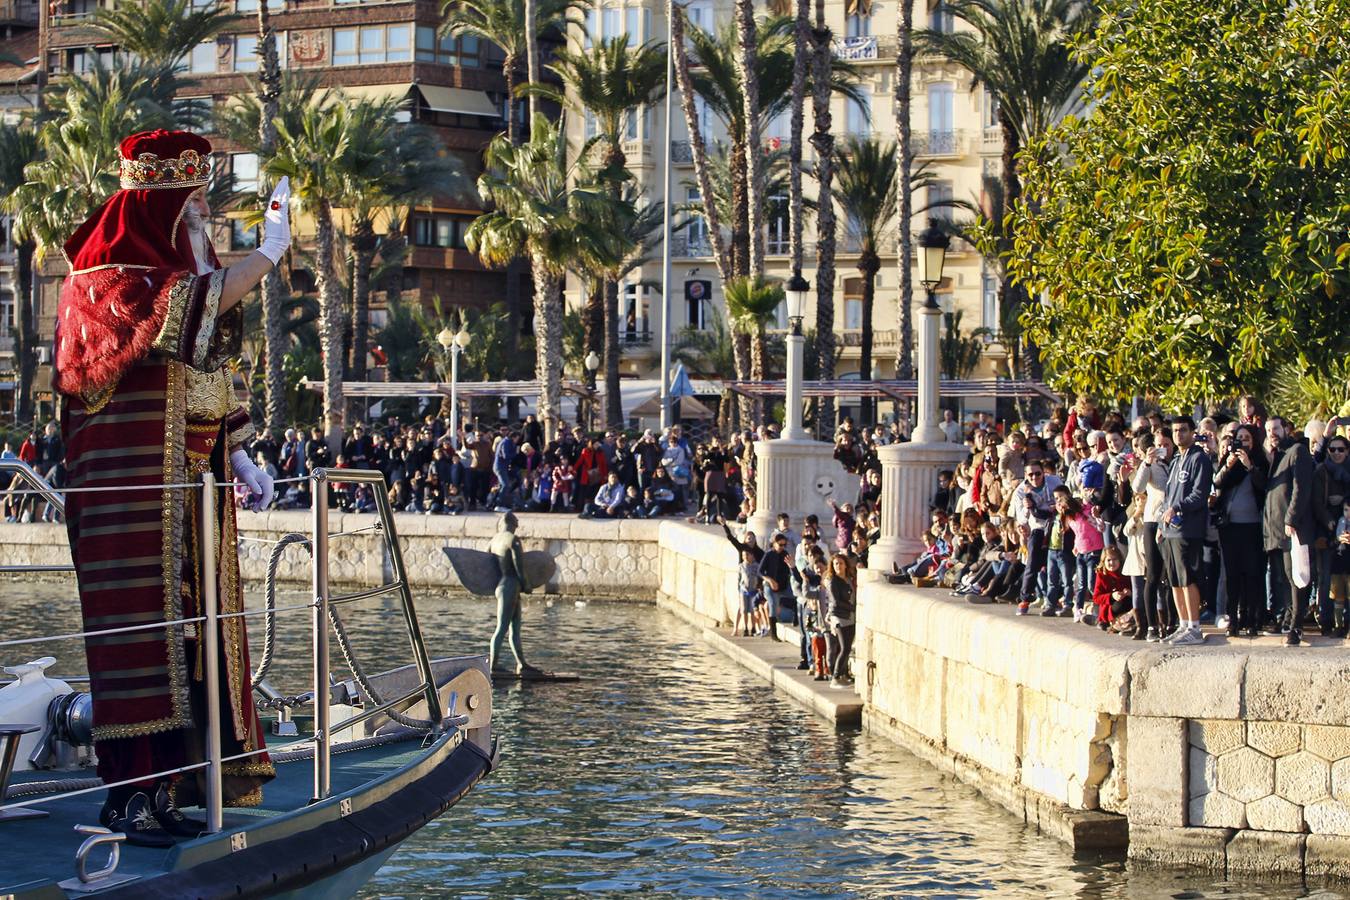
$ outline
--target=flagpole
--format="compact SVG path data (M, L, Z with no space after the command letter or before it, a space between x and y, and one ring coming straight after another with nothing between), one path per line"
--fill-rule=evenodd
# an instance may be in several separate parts
M667 0L667 72L664 117L663 175L664 179L664 209L662 263L662 287L660 337L660 369L661 429L668 429L672 423L670 389L670 317L672 305L671 300L671 229L672 207L671 189L672 143L672 85L674 81L673 8L675 0Z

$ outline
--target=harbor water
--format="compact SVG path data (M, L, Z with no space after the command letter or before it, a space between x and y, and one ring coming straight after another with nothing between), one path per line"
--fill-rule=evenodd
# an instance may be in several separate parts
M835 728L799 708L702 642L693 629L649 604L530 600L525 613L526 648L535 664L582 675L579 683L511 685L495 692L494 728L502 743L502 766L458 805L410 839L359 895L368 898L568 897L631 894L647 897L774 898L915 897L1249 898L1350 897L1350 888L1285 881L1224 880L1221 875L1142 868L1118 858L1078 855L882 737ZM495 622L488 600L421 594L417 605L429 648L437 657L481 652ZM8 638L79 629L74 589L59 584L6 584L0 598L0 635ZM375 601L343 612L359 658L373 671L408 660L402 618L391 606ZM309 621L304 612L283 616L273 680L286 693L307 688ZM83 648L75 642L29 654L58 656L54 674L82 673ZM251 626L255 658L262 628ZM297 603L302 595L287 593L278 602Z

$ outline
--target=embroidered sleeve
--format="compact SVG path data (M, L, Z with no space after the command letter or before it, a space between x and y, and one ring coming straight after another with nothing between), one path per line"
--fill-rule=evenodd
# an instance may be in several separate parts
M239 357L242 351L243 311L241 306L237 305L230 310L216 317L213 332L206 350L203 369L208 371L216 369L226 364L229 360Z
M225 424L228 448L231 452L251 440L256 435L256 430L250 419L249 412L246 406L241 403L236 409L226 417Z
M224 270L218 270L207 275L197 276L184 273L170 280L165 287L163 297L166 304L162 326L153 343L153 349L201 370L206 369L207 357L216 328L216 318L225 275Z

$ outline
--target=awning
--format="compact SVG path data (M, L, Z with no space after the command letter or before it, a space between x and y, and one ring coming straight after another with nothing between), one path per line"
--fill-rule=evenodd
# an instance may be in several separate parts
M418 88L431 110L435 111L496 118L500 117L502 112L483 91L479 91L431 85L418 84Z
M391 100L404 101L413 86L408 83L349 86L343 86L339 89L344 96L351 99L379 102Z

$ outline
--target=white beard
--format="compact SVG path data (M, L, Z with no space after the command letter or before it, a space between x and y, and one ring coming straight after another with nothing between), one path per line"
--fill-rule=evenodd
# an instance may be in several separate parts
M196 264L197 274L205 274L213 271L208 250L208 238L204 228L193 228L190 224L188 230L189 240Z

